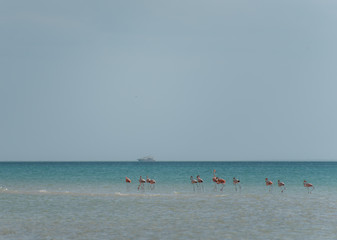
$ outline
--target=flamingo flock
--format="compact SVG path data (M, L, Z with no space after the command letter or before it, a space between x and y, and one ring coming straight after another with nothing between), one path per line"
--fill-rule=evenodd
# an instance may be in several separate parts
M140 190L144 191L145 189L145 183L149 184L149 188L150 190L154 190L155 188L156 181L153 179L149 179L147 175L146 178L146 180L141 177L143 176L140 176L139 181L138 179L139 184L137 188L139 190ZM129 189L129 187L132 182L130 178L129 177L125 177L125 181L127 186L128 191Z
M149 186L150 190L154 190L156 181L153 179L149 179L147 175L146 179L146 183L151 184Z
M146 180L141 177L143 176L140 176L139 181L138 179L139 184L137 189L140 190L144 191L145 189L145 184L149 185L148 186L148 190L149 188L151 191L155 189L156 180L152 179L151 179L147 176L146 175ZM199 176L201 175L197 175L197 177L193 179L193 176L190 176L190 181L193 187L193 191L199 190L200 191L204 191L204 184L203 186L204 180ZM220 191L223 191L224 187L225 187L226 181L224 178L218 177L216 175L216 171L214 168L213 172L213 176L212 181L214 184L214 191L218 191L218 185L221 185ZM238 178L234 177L233 178L233 183L235 191L239 190L241 193L241 182ZM306 189L307 187L308 194L311 194L314 189L315 189L313 184L309 183L305 180L303 181L303 185ZM273 182L267 178L265 178L265 184L268 189L269 192L272 192L273 184ZM286 189L285 183L279 180L278 179L277 184L282 194ZM125 177L125 181L127 185L127 189L129 189L129 187L132 182L130 178L129 177Z
M144 192L145 188L145 183L151 184L149 185L149 189L151 190L154 190L156 181L153 179L149 179L147 175L146 178L146 180L141 177L143 176L140 176L139 181L138 190L143 190Z
M197 188L197 190L205 191L204 190L203 181L204 183L203 179L201 179L200 175L197 175L197 177L195 180L192 175L190 178L190 180L193 187L193 191L195 191L196 190L195 185Z
M221 191L223 191L224 185L225 187L226 180L225 180L222 178L220 178L215 175L216 171L214 168L213 172L213 176L212 180L215 184L214 190L217 191L217 185L219 184L223 185L222 186L220 190Z

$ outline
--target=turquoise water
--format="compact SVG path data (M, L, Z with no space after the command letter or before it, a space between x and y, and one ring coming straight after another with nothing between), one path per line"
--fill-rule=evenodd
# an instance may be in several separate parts
M337 162L161 162L149 163L127 162L42 162L18 162L16 163L0 163L0 202L1 206L0 227L0 239L181 239L337 239ZM144 177L149 176L157 181L155 189L151 191L148 186L138 192L138 180L140 175ZM214 168L217 172L217 176L228 180L223 191L215 190L212 182ZM276 185L270 192L263 181L267 177L275 183L279 179L285 183L287 188L283 194ZM194 192L189 177L199 175L204 179L203 189L197 187ZM234 176L241 180L241 191L236 191L231 181ZM303 186L304 179L313 184L315 188L310 195ZM125 175L133 181L129 185L125 183Z

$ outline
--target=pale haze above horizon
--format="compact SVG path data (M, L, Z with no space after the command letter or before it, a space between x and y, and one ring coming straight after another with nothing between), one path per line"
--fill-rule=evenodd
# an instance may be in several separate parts
M0 106L1 110L0 127L0 161L131 161L149 155L160 161L333 160L337 160L337 1L291 0L287 1L221 1L217 0L205 1L194 0L180 1L63 1L14 1L0 1Z

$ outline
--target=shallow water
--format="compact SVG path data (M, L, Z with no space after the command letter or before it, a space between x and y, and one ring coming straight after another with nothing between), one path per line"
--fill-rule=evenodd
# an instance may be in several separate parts
M337 163L243 162L188 162L124 163L113 162L109 163L0 163L0 183L5 186L0 191L1 216L0 221L0 239L186 239L333 239L337 239L337 193L336 183ZM152 192L146 185L144 190L137 191L137 181L140 174L157 179L156 187ZM228 181L223 191L214 191L214 186L211 181L213 168L217 170L217 175L223 177ZM287 188L283 194L275 185L270 193L264 183L265 176L276 182L279 178L286 183ZM199 189L193 190L188 177L198 174L204 179L204 191ZM237 192L229 181L234 175L240 178L242 190ZM302 184L304 178L316 186L310 195ZM124 182L125 176L129 176L134 181L129 186Z

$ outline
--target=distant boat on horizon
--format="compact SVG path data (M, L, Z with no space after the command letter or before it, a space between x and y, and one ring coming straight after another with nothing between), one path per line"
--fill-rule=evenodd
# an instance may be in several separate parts
M156 160L151 156L147 156L142 158L136 159L140 162L155 162Z

